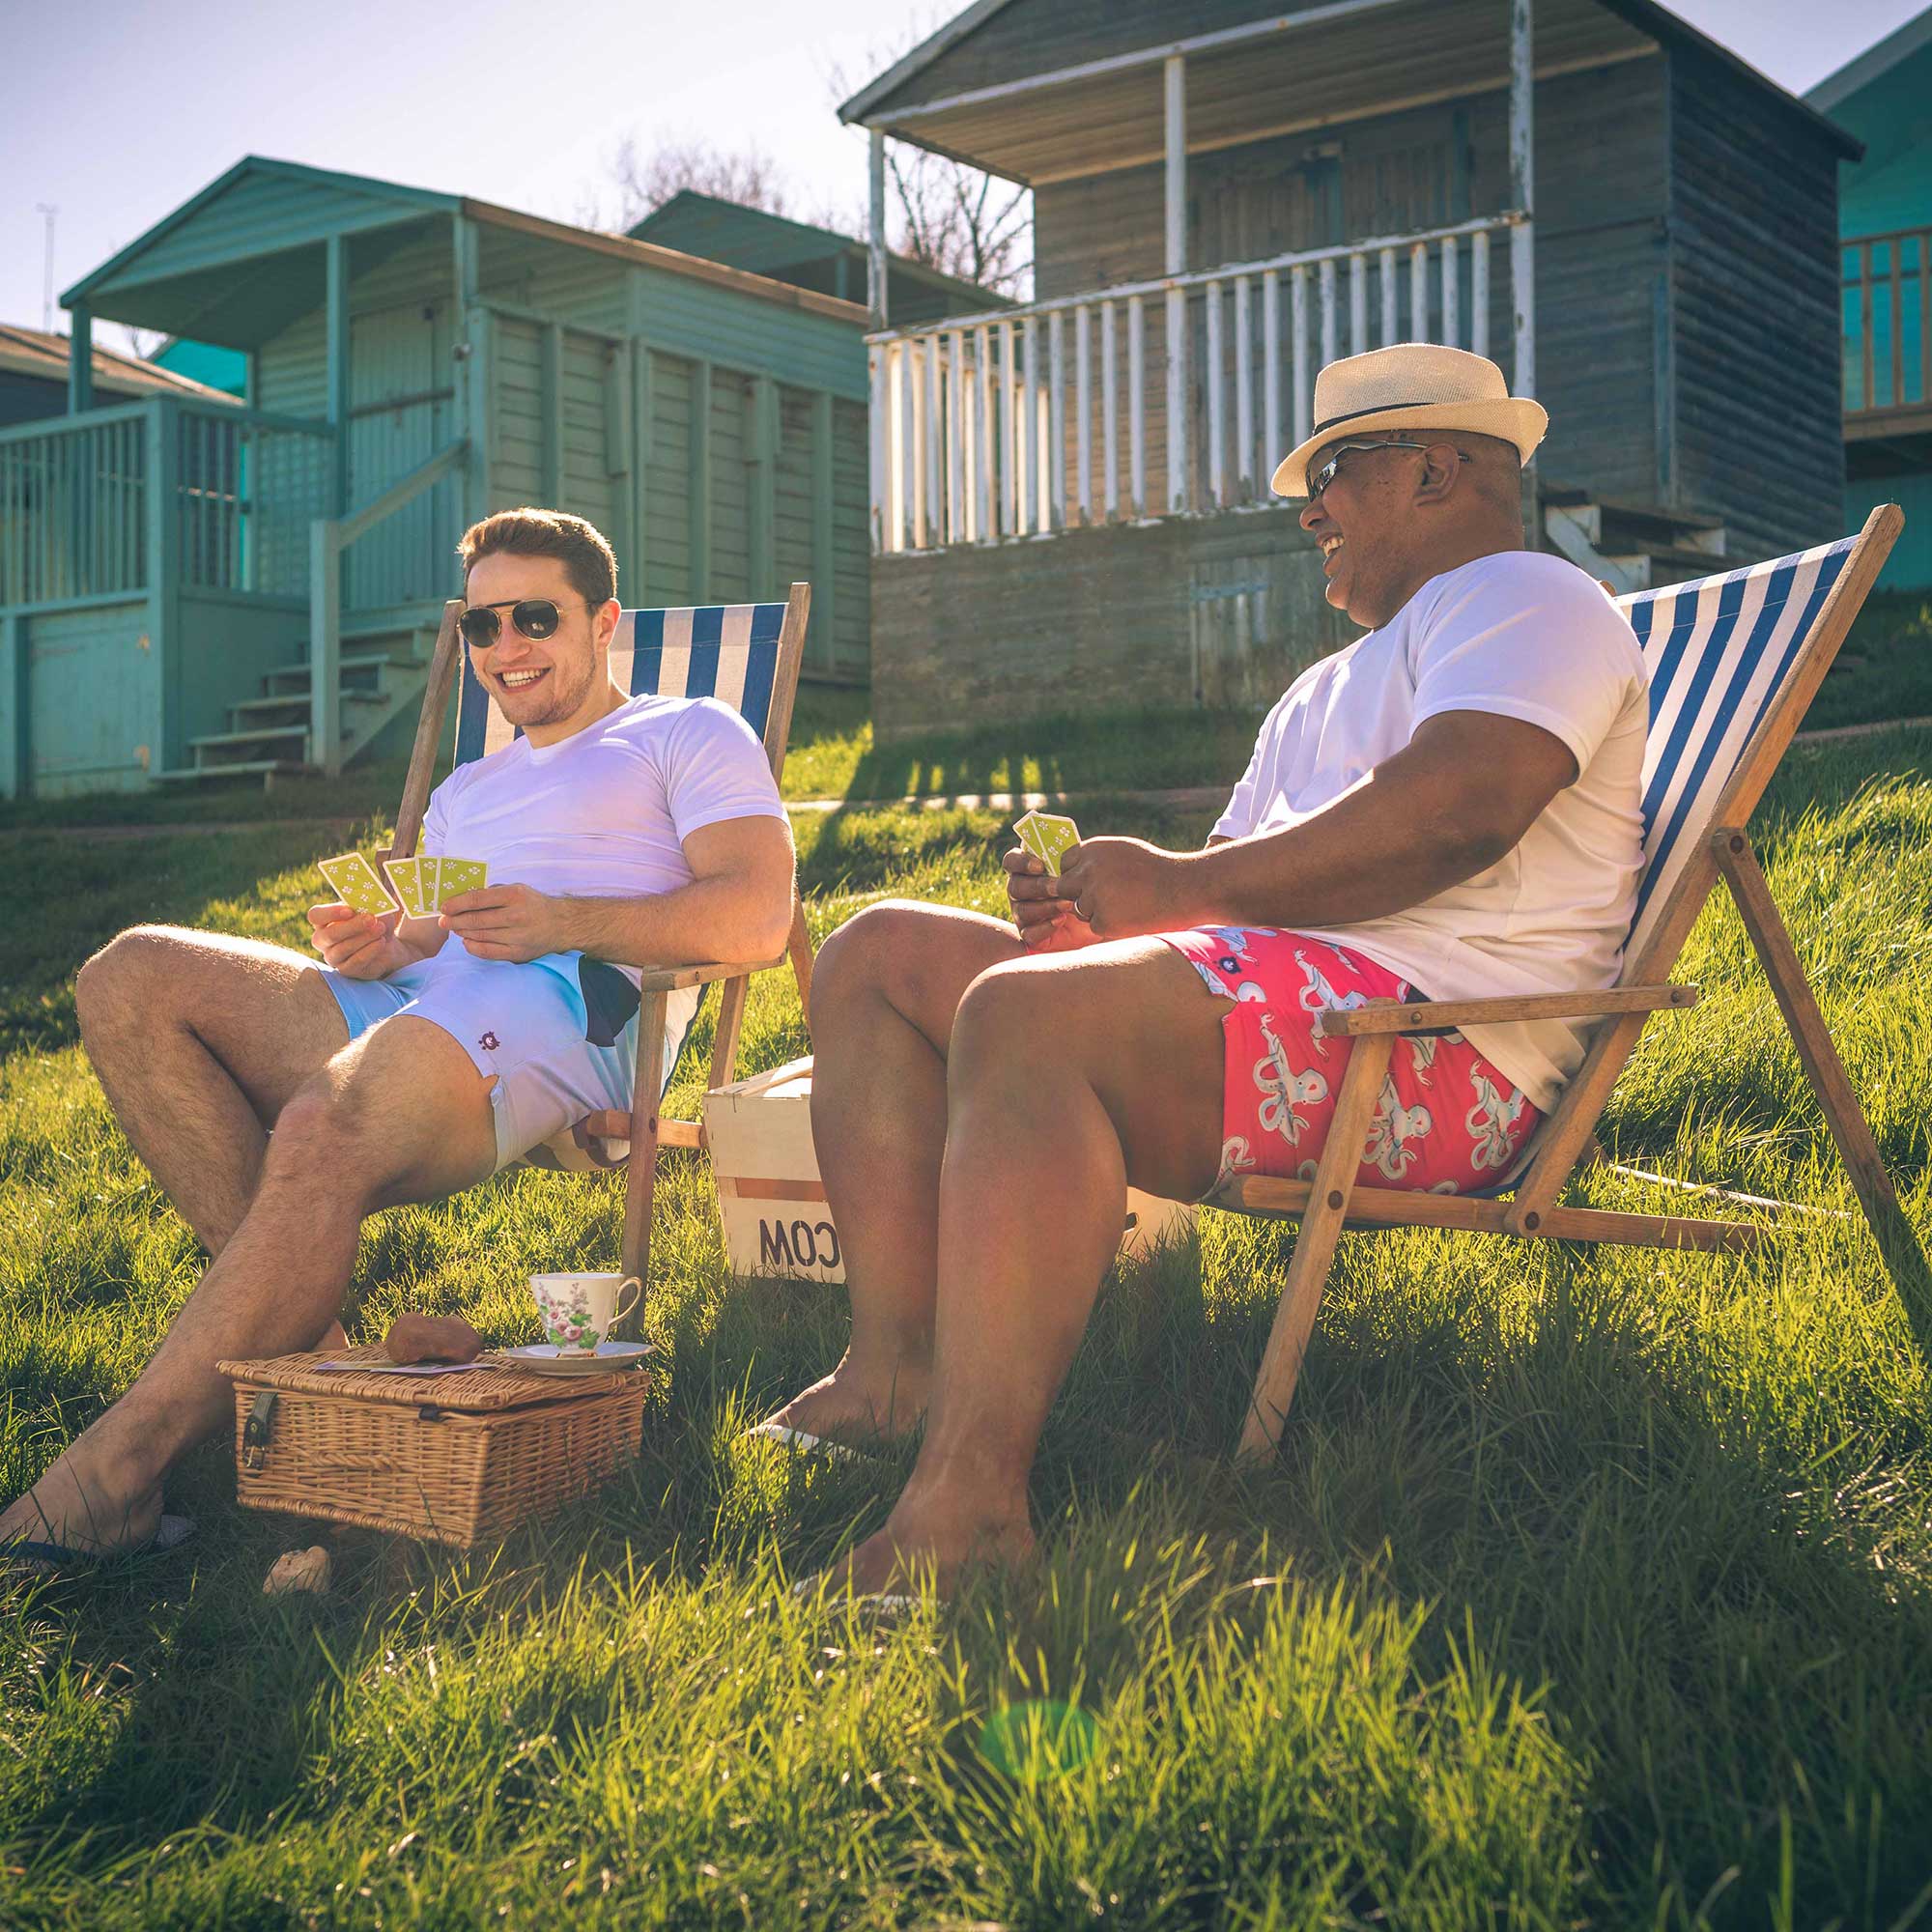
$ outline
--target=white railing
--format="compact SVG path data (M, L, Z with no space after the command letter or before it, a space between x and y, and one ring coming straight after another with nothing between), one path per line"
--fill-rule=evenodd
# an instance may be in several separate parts
M874 553L894 553L1050 534L1076 527L1214 511L1267 501L1272 463L1310 433L1314 374L1336 356L1406 340L1429 340L1512 359L1514 335L1506 249L1493 275L1492 241L1524 219L1511 213L1417 233L1367 240L871 335L871 528Z

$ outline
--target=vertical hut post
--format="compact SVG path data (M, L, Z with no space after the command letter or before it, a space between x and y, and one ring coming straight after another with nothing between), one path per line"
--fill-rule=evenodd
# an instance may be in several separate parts
M1167 290L1164 340L1166 381L1167 510L1179 513L1187 507L1189 432L1186 367L1187 335L1186 294L1180 287ZM1170 54L1164 64L1165 193L1165 273L1172 278L1185 273L1187 266L1185 84L1185 57Z
M331 428L330 471L327 498L329 514L311 525L310 760L331 778L339 777L342 766L340 707L341 553L337 538L337 521L347 513L349 486L350 331L348 237L338 231L326 241L325 326L327 416Z
M1535 395L1533 201L1534 197L1533 40L1532 0L1511 0L1511 73L1509 97L1511 200L1523 218L1511 232L1511 265L1514 307L1514 393L1524 397Z
M92 310L86 303L75 303L71 310L71 332L68 404L70 413L79 414L93 408Z
M884 135L880 129L868 129L868 203L869 211L867 298L873 330L888 327L888 306Z
M454 291L455 418L457 435L469 443L460 482L461 517L466 526L487 514L489 483L488 454L491 444L486 344L489 319L480 304L480 244L478 225L473 218L459 212L452 223L452 268Z
M350 400L350 316L348 237L340 232L329 235L326 242L326 413L333 433L331 480L329 494L330 516L341 517L348 510L348 434Z
M872 551L876 554L887 549L889 485L888 480L888 408L890 397L888 349L882 342L868 345L870 394L868 416L869 438L869 509Z

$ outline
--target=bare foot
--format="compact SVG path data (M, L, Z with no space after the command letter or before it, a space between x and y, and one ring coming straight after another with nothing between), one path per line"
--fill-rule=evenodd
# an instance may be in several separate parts
M1017 1517L907 1504L903 1497L884 1527L828 1569L826 1578L829 1595L919 1594L928 1579L939 1601L949 1601L965 1571L980 1565L1019 1568L1037 1554L1037 1543L1023 1507Z
M800 1393L767 1420L857 1449L898 1442L911 1435L923 1416L930 1385L930 1368L899 1362L893 1370L869 1376L846 1359L834 1373Z
M0 1514L0 1545L18 1541L48 1542L96 1556L141 1548L152 1541L160 1523L162 1493L160 1482L145 1482L133 1474L94 1465L79 1442L74 1444L42 1477L32 1490Z

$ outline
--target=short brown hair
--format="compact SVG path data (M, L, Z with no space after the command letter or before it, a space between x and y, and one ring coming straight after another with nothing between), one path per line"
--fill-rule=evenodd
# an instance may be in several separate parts
M528 506L499 511L470 526L457 545L466 575L483 557L497 553L530 557L554 557L563 563L573 586L594 610L616 595L617 564L608 540L589 521L569 513Z

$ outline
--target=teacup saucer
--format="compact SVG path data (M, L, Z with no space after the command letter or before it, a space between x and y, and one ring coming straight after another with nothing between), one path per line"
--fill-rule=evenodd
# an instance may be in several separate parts
M558 1377L579 1377L620 1372L639 1366L654 1350L650 1343L607 1340L593 1352L573 1350L561 1350L554 1344L529 1345L494 1350L495 1359L523 1373Z

